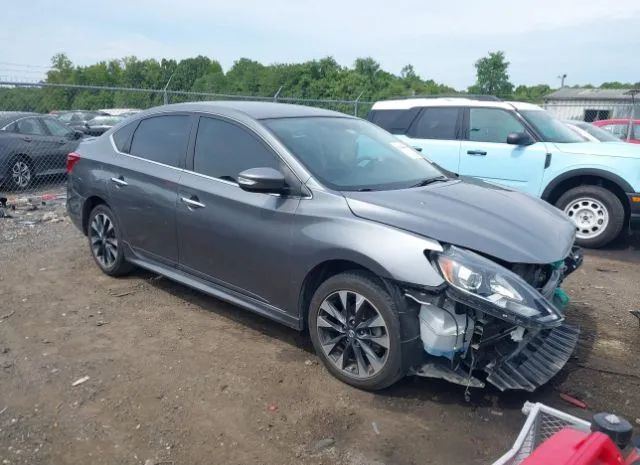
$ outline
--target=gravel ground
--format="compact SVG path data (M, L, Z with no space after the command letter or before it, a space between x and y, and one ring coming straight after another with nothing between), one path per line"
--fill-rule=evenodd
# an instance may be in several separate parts
M33 211L17 210L12 218L0 219L0 463L5 464L250 464L489 464L510 446L523 420L519 409L525 400L541 401L587 418L594 412L605 409L621 413L640 425L640 359L637 351L640 329L629 310L640 307L640 238L624 239L607 250L588 253L584 266L568 280L565 287L573 300L567 317L583 329L578 354L550 385L533 394L516 393L502 394L492 389L474 391L471 402L465 402L462 388L438 381L410 377L379 393L360 392L333 379L315 359L307 336L144 271L118 280L101 274L90 257L86 241L65 216L62 203L53 201ZM588 403L588 410L576 410L558 398L560 392L570 393Z

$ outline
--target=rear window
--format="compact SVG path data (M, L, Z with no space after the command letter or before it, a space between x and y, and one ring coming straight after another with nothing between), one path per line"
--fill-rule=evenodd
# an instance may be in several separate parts
M422 112L409 130L409 136L414 138L425 139L456 140L457 136L457 125L460 109L453 107L426 107Z
M367 119L371 122L384 129L392 133L394 129L400 129L394 123L404 114L408 111L406 110L371 110L369 114Z
M141 121L134 134L131 144L130 154L156 162L171 166L178 166L184 158L187 148L191 124L190 117L186 115L167 115L148 118Z

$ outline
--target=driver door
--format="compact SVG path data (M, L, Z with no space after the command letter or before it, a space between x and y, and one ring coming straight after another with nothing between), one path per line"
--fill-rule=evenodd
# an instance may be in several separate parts
M177 214L180 267L189 273L271 305L280 306L289 294L289 265L291 240L296 210L300 202L300 197L247 192L239 187L236 180L239 173L250 168L267 167L276 169L283 173L293 191L300 190L293 185L299 182L277 155L252 131L231 121L220 118L200 116L192 155L182 176L178 199Z
M503 109L493 108L471 107L466 110L465 119L465 137L461 144L460 157L460 170L458 174L475 177L529 193L538 196L546 160L547 148L544 142L535 142L530 145L515 145L507 144L507 137L510 133L521 132L529 132L524 125L514 113Z

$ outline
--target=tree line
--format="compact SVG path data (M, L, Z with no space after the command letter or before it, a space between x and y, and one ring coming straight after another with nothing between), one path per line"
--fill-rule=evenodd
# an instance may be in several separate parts
M266 65L247 58L238 59L226 73L218 61L202 56L180 60L168 59L139 59L134 56L100 62L85 66L74 65L66 55L61 53L52 57L52 67L43 82L55 84L102 86L148 89L162 89L166 86L169 91L175 91L272 97L280 91L280 96L308 99L335 99L371 101L399 96L456 94L473 93L538 103L553 89L545 84L530 86L515 86L510 82L508 72L509 63L502 51L490 53L476 62L476 83L461 93L450 86L420 77L410 64L403 67L399 75L384 70L378 62L369 57L356 59L351 67L342 66L330 57L298 63L285 63ZM129 108L145 108L163 103L163 93L94 90L61 88L6 88L0 88L0 110L26 110L43 112L66 109ZM199 99L207 96L173 94L171 102ZM630 87L634 85L625 83L608 83L602 86L617 87Z

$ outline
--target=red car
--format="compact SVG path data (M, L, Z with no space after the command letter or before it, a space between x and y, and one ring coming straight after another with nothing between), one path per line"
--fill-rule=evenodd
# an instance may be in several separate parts
M640 144L640 119L636 119L632 120L628 119L610 119L606 120L594 121L593 124L607 130L617 137L624 141L631 143ZM631 120L631 125L629 124Z

